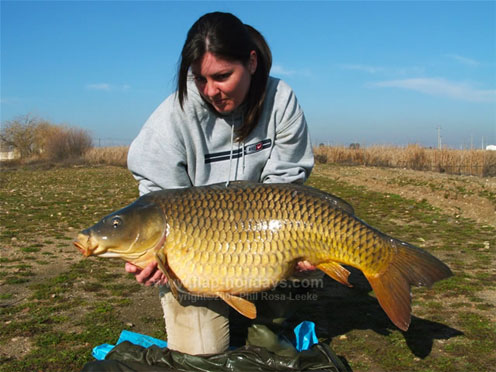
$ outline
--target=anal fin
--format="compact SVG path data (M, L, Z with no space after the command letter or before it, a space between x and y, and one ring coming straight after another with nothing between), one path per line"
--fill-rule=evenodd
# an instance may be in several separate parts
M316 266L319 269L332 278L340 283L345 285L349 287L352 287L348 280L350 273L349 271L339 264L335 262L325 262L327 263L322 263Z
M250 319L255 319L257 311L256 310L256 306L251 302L247 300L237 296L235 296L225 292L218 292L214 293L223 300L230 306L241 314Z

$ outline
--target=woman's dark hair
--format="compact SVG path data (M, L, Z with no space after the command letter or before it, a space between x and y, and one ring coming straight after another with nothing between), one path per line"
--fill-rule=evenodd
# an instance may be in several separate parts
M204 15L197 20L189 30L181 55L181 59L178 74L178 96L181 109L187 94L187 85L188 73L190 66L204 56L207 51L216 56L227 60L238 61L246 65L249 61L251 51L255 51L257 55L257 67L255 72L252 76L250 87L245 100L246 106L241 127L237 129L237 140L241 141L245 139L257 124L261 114L266 92L266 88L272 61L271 51L263 36L253 27L244 24L235 16L229 13L213 12Z

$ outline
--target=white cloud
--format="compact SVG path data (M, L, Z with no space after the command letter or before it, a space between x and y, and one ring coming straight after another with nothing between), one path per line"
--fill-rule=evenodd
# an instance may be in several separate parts
M294 70L288 70L283 67L284 66L278 65L273 65L271 69L271 73L279 75L290 76L290 75L294 75L297 72Z
M342 69L349 70L364 72L371 74L376 74L378 73L394 75L399 75L418 74L424 72L424 68L415 66L409 67L390 67L378 66L359 64L339 64L338 67Z
M475 67L479 65L481 64L477 61L473 59L469 58L456 54L447 54L446 56L453 59L462 64Z
M0 100L0 104L11 105L19 103L21 101L19 98L15 97L1 97Z
M128 84L118 85L114 85L106 83L94 83L90 84L87 84L86 87L87 90L106 91L125 91L130 89L130 87Z
M372 83L368 85L379 87L385 87L398 88L415 91L431 95L451 98L465 101L480 102L496 102L496 90L487 90L479 89L469 84L451 81L441 78L409 78L411 79L393 80Z
M86 85L86 89L91 90L95 90L110 91L110 84L104 83L96 83L94 84L88 84Z
M373 74L384 71L385 70L383 67L379 67L367 65L357 64L343 64L339 65L342 69L351 70L361 71Z
M282 76L293 76L295 75L310 76L311 74L309 70L293 70L287 69L281 65L275 64L271 66L271 74Z

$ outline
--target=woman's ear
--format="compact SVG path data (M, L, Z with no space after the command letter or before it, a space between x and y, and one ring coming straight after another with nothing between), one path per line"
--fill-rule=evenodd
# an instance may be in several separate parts
M255 50L250 51L250 55L248 65L248 69L251 75L252 73L252 76L255 72L257 68L258 58L257 59L257 54Z

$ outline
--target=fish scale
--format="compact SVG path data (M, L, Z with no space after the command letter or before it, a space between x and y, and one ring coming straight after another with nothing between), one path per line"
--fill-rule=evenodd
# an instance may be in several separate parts
M369 262L369 271L378 270L388 262L384 260L374 260L374 256L362 253L354 256L348 254L350 245L356 245L353 236L360 236L360 227L353 218L344 219L344 213L336 209L335 213L342 224L331 239L314 230L314 226L322 226L321 232L334 230L327 228L333 221L325 221L321 218L330 214L328 205L314 198L299 194L292 188L281 188L279 192L270 194L270 205L264 187L248 189L232 187L220 197L230 208L214 215L210 210L218 199L218 193L191 193L187 199L182 194L179 201L172 197L162 206L172 231L177 231L183 239L177 242L174 234L170 235L164 248L167 252L169 266L178 277L187 277L189 281L183 281L187 290L196 293L212 292L212 286L205 285L205 276L212 273L208 266L222 264L218 258L224 254L222 251L223 243L227 243L231 249L227 252L232 256L229 265L234 268L216 276L211 281L223 283L235 280L248 257L254 268L249 275L243 274L245 280L235 282L241 286L228 289L234 294L255 292L270 288L275 283L281 281L297 259L305 259L317 263L326 258L319 252L327 248L326 254L330 253L345 264L358 265ZM278 229L262 229L265 233L263 241L258 229L252 229L253 221L278 221L282 227ZM199 238L198 233L209 225L211 230L215 230L221 220L223 229L228 229L227 236L217 237L212 233L202 237L199 247L196 243ZM269 256L276 250L283 252L284 267L280 270L271 270ZM259 276L260 264L268 274L265 281L258 286L249 284ZM186 255L185 251L193 245L198 246L197 255ZM375 256L387 256L386 249L375 249ZM170 204L183 206L180 208L170 208ZM226 288L219 287L214 290L225 290ZM179 226L175 226L175 221L180 221ZM194 210L195 218L190 217ZM264 241L271 244L258 244ZM278 211L286 211L282 215ZM197 227L192 229L191 224Z
M335 196L307 186L288 184L261 184L246 182L232 182L227 186L223 184L153 192L143 196L128 206L107 216L94 226L81 232L75 244L85 256L120 257L143 268L152 261L157 261L160 268L168 278L173 293L178 296L180 290L208 296L218 296L241 313L251 318L256 317L256 308L241 295L269 289L291 276L298 261L307 261L341 283L350 286L348 281L349 271L341 265L349 265L362 271L373 289L380 304L393 322L402 330L406 330L410 322L411 312L410 285L429 285L452 274L446 265L424 250L381 233L357 217L349 204Z

